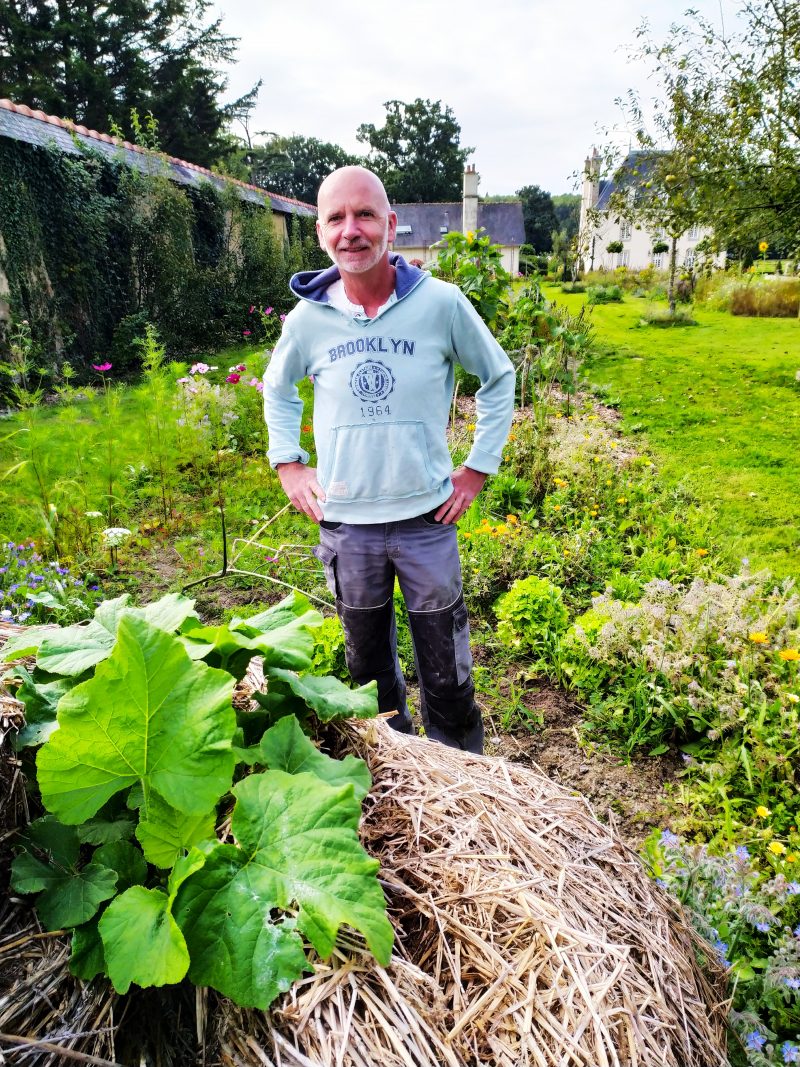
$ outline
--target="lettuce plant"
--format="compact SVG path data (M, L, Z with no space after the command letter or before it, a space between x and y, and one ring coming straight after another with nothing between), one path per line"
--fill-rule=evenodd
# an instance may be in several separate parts
M388 963L393 939L375 862L366 854L357 836L362 801L372 783L364 762L352 756L337 761L319 751L302 726L346 716L372 716L377 710L375 683L353 690L337 679L309 674L320 616L297 594L257 616L204 627L186 597L172 594L139 609L124 596L100 605L88 625L31 628L6 646L5 661L36 653L35 668L12 667L28 719L17 746L37 746L36 782L47 814L27 828L11 871L15 891L34 894L40 919L47 928L73 930L71 969L82 979L107 974L117 991L177 982L187 976L198 985L210 985L242 1005L265 1008L309 968L307 948L329 957L341 926L356 929L379 962ZM263 659L267 691L257 695L256 710L234 710L233 689L255 655ZM220 813L230 830L219 840L215 830Z

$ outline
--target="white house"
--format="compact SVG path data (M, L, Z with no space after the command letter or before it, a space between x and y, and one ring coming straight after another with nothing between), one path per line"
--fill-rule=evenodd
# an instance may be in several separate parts
M613 180L601 180L599 176L601 159L594 147L585 163L581 202L579 232L579 252L586 270L609 269L624 266L632 270L640 270L650 266L660 269L667 269L669 265L669 252L653 253L653 245L661 241L668 243L668 239L663 232L650 232L622 218L608 209L610 199L617 186ZM688 269L695 265L697 243L712 232L706 227L694 226L679 237L677 244L677 264ZM643 165L642 152L630 152L623 165L624 169L632 172ZM620 241L623 247L621 252L608 252L608 245ZM714 261L720 266L724 264L724 254Z
M393 203L392 208L397 214L398 222L397 231L393 246L407 260L418 259L424 262L435 259L438 250L434 247L447 232L474 232L482 228L493 243L501 246L503 267L512 274L519 271L519 250L525 239L521 201L494 203L481 202L478 195L479 176L474 165L466 165L463 182L463 198L461 202L421 203Z

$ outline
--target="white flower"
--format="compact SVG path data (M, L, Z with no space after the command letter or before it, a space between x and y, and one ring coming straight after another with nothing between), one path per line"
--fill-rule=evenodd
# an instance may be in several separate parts
M102 513L98 511L87 511L83 514L88 518L94 519L103 517Z
M131 530L121 527L111 527L103 530L101 536L106 546L113 548L118 547L124 543L131 535Z

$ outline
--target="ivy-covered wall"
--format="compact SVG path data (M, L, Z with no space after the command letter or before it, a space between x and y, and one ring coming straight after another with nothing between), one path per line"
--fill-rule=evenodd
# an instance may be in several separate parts
M0 315L0 349L4 345L10 323L29 320L40 364L55 375L65 359L79 372L112 356L118 371L137 368L136 338L143 336L145 323L153 322L172 357L209 351L240 339L246 327L257 341L258 317L247 314L252 304L286 312L293 301L286 285L292 271L329 263L315 243L312 217L293 217L291 241L286 245L276 234L269 209L241 201L232 185L222 193L210 182L196 189L176 185L165 178L135 172L122 162L91 153L77 156L0 138L0 313L7 304L7 316Z

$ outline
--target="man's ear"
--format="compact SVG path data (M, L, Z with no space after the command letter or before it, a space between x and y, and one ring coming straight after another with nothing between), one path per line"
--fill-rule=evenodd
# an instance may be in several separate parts
M397 215L394 211L390 211L388 215L388 238L389 242L393 242L395 239L398 221Z
M320 223L318 219L315 224L315 227L319 245L321 249L327 253L328 251L323 235L322 228Z

